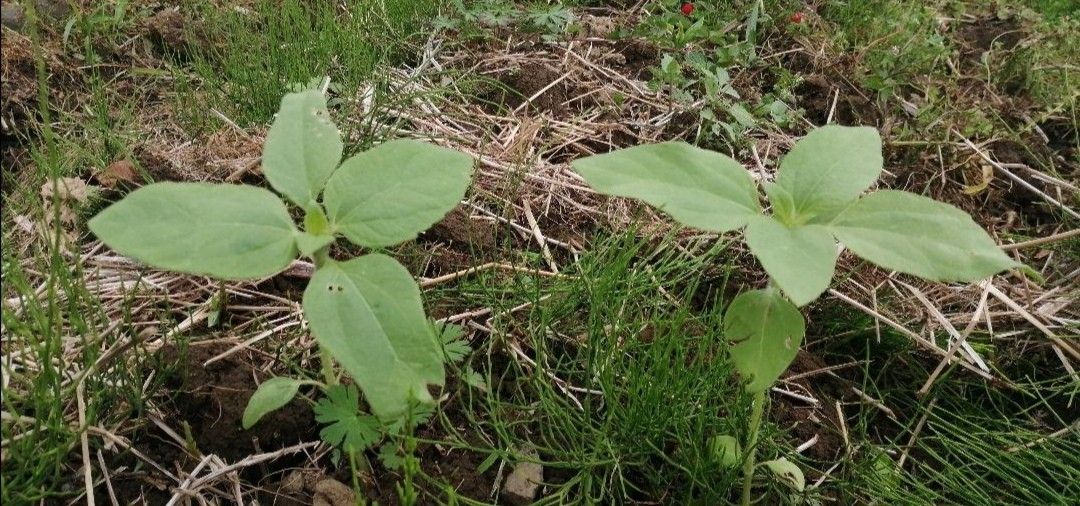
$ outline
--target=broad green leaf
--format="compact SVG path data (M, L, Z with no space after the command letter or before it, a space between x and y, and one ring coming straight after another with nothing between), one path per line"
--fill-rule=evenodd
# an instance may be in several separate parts
M746 387L747 391L752 393L763 392L773 384L794 359L805 334L805 321L797 308L782 297L778 291L770 289L745 292L736 297L729 306L724 317L724 328L727 339L734 342L731 352L733 363L742 376L750 380Z
M305 292L303 303L306 317L316 338L358 383L373 413L385 420L401 416L408 409L410 397L423 404L432 402L427 385L442 385L444 380L443 354L430 322L426 319L421 301L419 287L404 267L390 257L380 254L371 254L341 263L332 262L316 271Z
M778 479L801 493L805 488L805 479L803 473L799 467L789 461L785 458L780 458L771 461L763 462L762 465L769 469Z
M772 217L759 216L751 219L745 233L745 240L750 249L779 288L798 306L806 305L814 300L827 289L833 276L837 255L836 242L826 227L818 225L803 225L789 228Z
M881 140L876 129L868 127L847 127L830 125L815 129L803 138L782 158L776 181L793 199L792 211L800 223L824 223L866 191L879 176L883 168Z
M343 147L339 132L329 116L325 97L319 90L308 90L303 92L287 94L283 99L278 113L267 135L262 155L262 171L272 187L296 204L305 208L315 201L341 159Z
M737 467L741 459L742 450L738 440L729 435L717 435L710 438L710 447L714 455L724 467L733 468Z
M294 378L280 377L274 377L262 383L249 400L242 417L242 425L244 429L248 429L257 423L263 416L288 404L296 395L302 382Z
M376 417L362 414L359 409L359 393L354 385L339 385L330 386L327 390L325 397L319 400L313 408L316 421L327 425L320 430L320 438L332 446L340 447L349 452L357 452L365 450L377 442L381 435L380 430L381 425Z
M474 161L464 153L413 140L397 140L384 143L345 161L328 183L324 198L328 215L334 227L355 244L373 248L390 246L412 239L438 221L457 205L469 185Z
M638 199L657 207L685 225L708 231L724 232L740 228L746 224L750 217L761 214L756 187L748 172L734 160L722 154L698 148L682 142L667 142L629 148L576 160L573 164L574 169L597 191L609 195Z
M858 255L882 267L936 281L974 281L1020 265L1004 254L991 237L964 212L950 205L923 196L901 191L886 190L873 193L861 199L840 214L829 228L844 245Z
M140 188L104 210L88 222L90 230L108 246L123 254L159 268L227 279L248 279L268 276L283 270L296 256L295 227L283 202L268 190L249 186L221 184L165 182L153 184Z

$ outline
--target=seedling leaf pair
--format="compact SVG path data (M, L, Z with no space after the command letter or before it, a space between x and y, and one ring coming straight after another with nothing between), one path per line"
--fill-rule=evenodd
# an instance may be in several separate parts
M304 311L316 338L358 383L373 413L387 422L404 415L412 402L432 403L428 386L444 384L443 349L424 313L417 284L402 265L386 255L371 254L341 263L330 260L329 247L340 234L360 246L377 249L412 239L440 219L460 201L471 179L472 159L461 153L412 140L389 141L340 163L344 145L329 115L323 93L312 90L286 95L266 140L262 156L263 172L272 187L305 212L302 231L295 226L284 203L267 189L238 185L195 183L156 183L137 190L92 218L90 228L101 240L119 252L160 268L227 279L262 278L284 270L300 253L315 259L316 271L304 295ZM266 413L284 405L297 393L298 380L277 379L266 382L253 396L245 413L244 426L251 426Z
M828 288L834 271L837 239L857 254L882 267L935 280L948 281L973 281L1016 266L967 215L954 207L921 196L894 191L880 191L860 198L882 172L881 139L874 128L829 126L816 129L798 142L781 161L776 183L767 183L764 189L772 208L772 216L761 216L757 192L748 173L729 157L677 142L640 146L578 160L573 167L597 190L607 194L639 199L658 207L683 224L719 233L746 227L746 242L775 283L798 306L810 303Z

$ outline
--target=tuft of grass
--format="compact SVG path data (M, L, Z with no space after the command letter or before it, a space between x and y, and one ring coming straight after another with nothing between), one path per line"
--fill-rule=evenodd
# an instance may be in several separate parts
M642 240L629 233L598 240L564 278L541 281L530 276L479 279L462 285L457 295L469 299L468 307L493 307L490 348L475 353L471 363L483 380L481 389L463 386L453 394L453 414L443 414L444 427L452 435L448 444L487 454L481 472L516 463L527 449L535 450L546 469L548 486L541 503L615 503L662 499L666 502L715 504L727 501L739 480L738 470L723 467L710 441L721 434L741 437L751 406L726 357L726 343L720 333L724 282L731 266L723 262L726 241L702 242L693 254L676 248L672 239ZM774 450L772 438L765 437L763 455ZM513 313L508 312L523 303L532 304ZM455 427L471 427L461 434Z
M224 11L213 2L203 1L192 6L191 10L202 23L200 30L211 40L191 56L190 66L210 93L212 105L228 113L240 124L263 124L269 120L278 107L281 96L295 86L305 86L328 75L339 86L342 97L354 98L360 84L373 76L381 64L405 58L408 46L439 10L440 0L395 0L351 2L308 2L300 0L260 0L250 9L236 9Z

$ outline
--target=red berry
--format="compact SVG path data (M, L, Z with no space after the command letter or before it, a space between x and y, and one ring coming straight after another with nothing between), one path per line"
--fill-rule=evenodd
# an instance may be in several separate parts
M790 18L790 22L796 24L801 24L805 18L804 14L800 11L795 11Z
M681 5L680 9L683 14L687 16L691 15L695 9L693 3L689 2L685 2Z

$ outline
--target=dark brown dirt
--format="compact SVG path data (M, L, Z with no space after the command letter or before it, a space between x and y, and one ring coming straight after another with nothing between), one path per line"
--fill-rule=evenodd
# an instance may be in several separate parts
M164 420L173 430L182 435L189 432L195 452L202 455L215 454L230 464L255 454L272 451L319 438L311 406L299 398L280 409L269 414L248 431L241 428L242 413L248 400L265 376L252 368L248 353L240 352L205 367L203 362L231 347L222 343L208 346L194 345L184 350L174 345L167 345L158 352L158 363L175 369L167 370L163 388L175 396L163 407L169 414ZM125 504L164 504L172 494L166 487L176 485L152 470L148 472L121 474L111 477L119 500ZM133 438L132 445L153 460L174 471L178 468L190 469L199 459L153 425ZM276 480L283 470L303 462L303 457L286 456L261 466L253 466L241 471L241 478L259 484L272 476ZM132 455L122 455L115 468L125 465L131 469L137 462ZM108 497L104 495L98 500L108 503ZM100 495L106 493L103 487L97 487Z
M500 79L503 83L516 92L506 97L506 105L512 108L516 108L542 90L546 88L562 76L557 70L544 64L536 63L529 63L517 70L505 75ZM564 83L560 82L544 91L530 102L527 107L537 110L550 112L557 117L564 116L568 111L566 102L571 98L571 92Z
M808 120L818 125L826 124L835 99L836 106L832 119L832 123L849 126L881 126L881 113L876 104L870 99L870 95L847 84L842 79L830 78L820 74L814 74L808 76L794 91L798 99L796 106L804 109ZM835 95L838 88L839 94Z
M644 79L648 78L652 69L660 64L661 56L660 48L655 44L650 41L642 39L633 39L626 42L622 46L618 48L618 52L625 58L624 69L628 75L640 79Z
M849 383L840 378L823 373L795 380L795 382L821 402L817 406L781 395L774 395L768 419L788 432L790 442L796 445L817 437L817 442L805 451L804 455L821 462L835 462L844 449L844 445L838 415L835 409L835 402L851 396ZM819 370L828 366L821 358L801 349L791 365L783 376L787 377Z
M1024 32L1016 19L1000 19L996 17L980 19L972 23L962 26L958 31L958 38L961 44L961 57L970 62L978 62L986 51L997 49L1008 51L1014 49L1024 37Z

